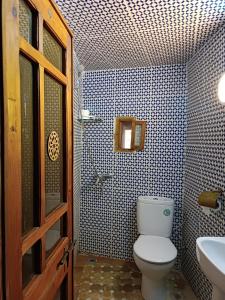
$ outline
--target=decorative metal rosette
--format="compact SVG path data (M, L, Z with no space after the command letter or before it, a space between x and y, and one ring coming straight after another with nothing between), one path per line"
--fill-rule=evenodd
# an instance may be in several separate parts
M49 157L52 161L56 161L58 159L60 151L60 145L59 136L57 132L56 131L52 131L49 136L48 139L48 153Z

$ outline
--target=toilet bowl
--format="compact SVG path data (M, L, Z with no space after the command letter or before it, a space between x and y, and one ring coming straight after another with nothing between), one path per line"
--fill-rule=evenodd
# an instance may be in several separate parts
M164 197L152 196L141 196L138 198L137 209L137 221L139 236L133 247L133 254L135 262L142 274L142 285L141 289L143 298L146 300L165 300L166 298L164 279L174 265L177 254L177 250L169 238L171 234L172 229L174 202L172 199Z
M143 298L146 300L161 300L165 299L164 277L166 276L174 265L177 254L177 250L173 244L168 238L153 236L140 235L134 245L133 250L133 254L135 262L142 274L142 285L141 289Z

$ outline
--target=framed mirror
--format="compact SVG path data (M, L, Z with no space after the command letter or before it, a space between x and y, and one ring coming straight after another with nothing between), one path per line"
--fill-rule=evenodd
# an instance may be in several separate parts
M133 117L123 116L118 116L120 117L116 117L114 127L114 151L117 152L129 152L140 151L144 149L144 145L146 126L146 121L136 120L137 119Z

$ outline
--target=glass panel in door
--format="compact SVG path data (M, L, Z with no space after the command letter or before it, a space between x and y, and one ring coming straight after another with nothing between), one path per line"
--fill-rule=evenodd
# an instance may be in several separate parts
M63 236L63 229L64 223L64 219L63 217L59 220L47 231L46 236L46 257L50 257L49 256L57 245L60 240Z
M64 50L61 46L47 29L44 26L43 31L43 52L47 59L57 68L62 72L63 70L63 56Z
M45 163L45 183L46 205L46 214L48 214L62 202L63 202L63 185L64 181L63 178L63 149L64 145L63 136L63 87L55 80L45 73L44 87L45 85L45 140L46 144Z
M22 280L23 288L30 282L33 277L34 276L39 273L40 257L39 252L40 254L40 241L38 241L23 255L22 260Z
M19 28L20 34L28 43L32 44L33 37L32 34L32 20L33 18L31 9L29 7L24 0L20 0L19 3Z
M35 108L34 99L34 84L35 68L31 61L24 57L25 56L20 55L20 81L21 103L21 135L22 169L22 233L24 234L30 231L37 224L38 214L34 203L38 204L38 200L37 185L35 181L37 179L34 175L35 166L34 161L35 152L37 151L37 147L34 147L34 106Z

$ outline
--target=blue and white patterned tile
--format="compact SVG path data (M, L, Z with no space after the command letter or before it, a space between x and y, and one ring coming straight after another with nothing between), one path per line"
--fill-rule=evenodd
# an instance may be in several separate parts
M225 180L224 173L225 163L224 159L225 143L225 109L219 101L217 95L217 86L221 74L225 72L225 25L219 29L219 30L190 61L187 66L188 84L188 93L189 97L187 109L187 142L185 158L184 195L184 238L186 250L183 254L182 265L183 271L191 284L195 292L199 299L206 300L211 299L211 285L200 269L197 260L195 252L196 242L196 238L200 236L225 236L225 208L223 204L221 212L213 213L209 216L205 215L197 203L198 196L204 190L216 190L219 188L225 189Z
M74 52L74 62L75 70L74 74L74 78L73 109L73 130L74 136L73 159L73 175L74 173L73 182L73 191L74 205L73 209L74 221L74 235L75 239L79 240L80 215L80 211L81 189L81 166L83 146L82 139L82 130L80 122L78 121L79 115L79 109L82 105L82 78L78 77L79 62L77 57ZM79 81L79 86L78 84Z
M89 230L80 229L80 252L83 253L96 254L94 255L110 257L111 255L111 233L107 232L106 232L100 228L100 229L96 230L96 231L91 229Z
M81 209L83 213L94 218L89 210L100 210L103 216L111 216L111 257L132 258L132 245L137 236L136 215L136 204L139 195L157 195L173 197L175 201L174 225L172 238L181 253L181 232L180 225L182 221L182 185L183 181L182 174L186 123L185 119L186 105L186 68L182 65L149 68L91 72L86 72L84 83L84 103L90 107L97 114L103 118L103 123L89 126L85 130L84 148L82 170L82 179L84 183L82 187L82 194ZM144 151L133 153L113 153L113 122L116 115L130 115L147 121L147 126ZM112 183L112 189L108 191L107 185L103 186L103 192L112 196L110 203L107 207L107 196L105 200L96 188L92 189L90 183L93 178L94 172L86 142L91 146L92 155L94 163L99 172L113 172L114 176L108 184ZM82 230L86 232L92 227L90 221L81 221ZM108 97L99 97L97 102L91 100L93 96L100 95L101 88ZM113 101L106 110L108 98ZM152 95L152 91L158 89L158 94ZM108 254L108 243L105 250ZM172 91L168 90L171 84ZM168 81L162 81L168 77ZM87 239L84 245L88 245ZM92 192L86 191L91 188ZM176 85L177 90L173 91ZM83 234L83 238L88 237Z
M137 157L133 157L126 153L122 153L118 153L114 169L114 185L115 187L124 188L131 190L139 190L146 193L148 189L148 169L146 166L148 162L147 157L143 158L142 156L142 158L138 160ZM126 156L122 155L126 154Z
M56 0L56 1L74 33L75 39L75 49L80 61L85 67L86 70L137 68L138 67L148 67L156 65L166 65L186 63L191 57L216 30L224 23L225 19L224 13L225 7L224 0L210 0L206 1L202 0L197 1L189 0L172 0L168 1L162 0L155 1L147 0L97 0ZM165 79L169 82L169 78Z
M112 257L132 259L133 255L133 245L138 235L137 229L136 214L136 209L138 196L142 195L144 193L138 190L132 191L129 189L124 189L118 187L114 189L113 212L114 217L112 221Z

